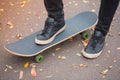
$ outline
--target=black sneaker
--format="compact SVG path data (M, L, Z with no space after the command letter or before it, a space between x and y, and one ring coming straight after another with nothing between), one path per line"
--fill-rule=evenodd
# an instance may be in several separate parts
M84 57L89 58L96 58L102 53L105 42L105 36L103 36L103 34L99 31L95 31L92 35L92 36L88 44L85 49L82 50L82 53Z
M38 44L42 44L42 45L51 43L55 38L57 35L63 31L64 31L65 27L65 25L64 27L65 23L64 19L60 19L59 21L55 21L54 18L52 18L48 17L45 23L45 26L43 30L38 34L37 35L35 38L35 43Z

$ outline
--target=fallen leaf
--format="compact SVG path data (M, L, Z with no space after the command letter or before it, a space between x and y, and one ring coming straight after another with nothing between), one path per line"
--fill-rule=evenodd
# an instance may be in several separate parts
M22 39L23 35L22 34L18 34L17 33L16 38L21 39Z
M20 72L18 70L14 70L15 73Z
M40 14L39 13L35 13L36 18L37 17L40 17Z
M24 7L27 2L25 1L21 1L23 2L20 2L21 7Z
M37 68L33 67L31 69L31 75L32 77L36 77L37 76L36 69Z
M102 78L107 78L104 76L102 76Z
M111 52L109 49L108 51L109 55Z
M61 48L57 48L54 50L58 51L62 49Z
M9 65L6 65L6 68L11 69L13 69L13 67Z
M67 40L72 41L73 41L73 38L72 37Z
M110 69L112 69L112 66L107 67Z
M118 47L117 50L120 50L120 47Z
M113 62L118 62L115 60L113 60Z
M14 6L15 4L14 5L11 1L10 4L9 2L10 6Z
M73 4L76 6L78 6L78 3Z
M55 53L52 53L52 56L55 56Z
M46 76L46 78L51 78L53 76L49 75L51 76Z
M79 53L75 54L80 57L82 55Z
M4 71L7 72L8 69L6 67Z
M72 4L72 2L67 2L70 4Z
M93 9L90 11L94 12L97 10Z
M20 71L19 75L19 79L23 79L23 71Z
M83 67L87 67L87 65L85 64L81 64L78 66Z
M64 56L60 56L59 54L58 59L64 60L65 59L67 58Z
M4 12L4 9L0 9L0 12Z
M82 42L84 46L87 46L88 42L88 38L87 40L83 40Z
M9 21L8 23L7 21L7 24L11 30L14 26L13 23Z
M108 71L108 69L105 70L101 71L103 72L99 72L103 75L106 75Z
M44 69L40 69L41 73L43 70Z
M97 64L94 66L98 67L101 65Z
M31 67L31 75L32 77L36 77L37 75L36 69L36 65L34 64L32 64Z
M28 14L31 14L31 12L28 12Z
M89 3L89 1L87 0L83 0L83 3Z
M43 14L46 14L47 13L46 10L43 10Z
M29 62L27 62L24 64L24 68L28 68L29 66Z

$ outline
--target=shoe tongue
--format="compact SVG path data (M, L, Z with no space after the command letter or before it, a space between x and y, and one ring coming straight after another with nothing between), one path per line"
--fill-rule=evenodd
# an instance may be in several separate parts
M49 17L47 21L50 22L54 22L54 19Z

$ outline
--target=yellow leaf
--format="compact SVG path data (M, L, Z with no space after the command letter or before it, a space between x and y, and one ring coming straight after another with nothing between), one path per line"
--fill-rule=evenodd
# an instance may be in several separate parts
M9 21L8 23L7 21L7 24L11 30L14 26L13 23Z
M99 72L103 75L106 75L108 71L108 69L105 70L101 71L103 72Z
M24 68L28 68L29 66L29 62L27 62L24 64Z
M21 1L23 2L20 2L21 7L24 7L26 3L26 1Z

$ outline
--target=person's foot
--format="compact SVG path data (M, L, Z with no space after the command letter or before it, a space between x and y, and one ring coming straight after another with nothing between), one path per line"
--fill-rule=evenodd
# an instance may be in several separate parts
M35 39L35 43L38 44L42 44L42 45L51 43L55 38L57 35L63 31L64 31L65 27L65 25L64 27L65 23L64 19L60 19L57 21L54 20L56 19L48 17L45 23L45 27L44 28L40 33L36 35Z
M94 31L94 33L93 33L91 38L88 44L85 48L85 49L82 50L82 55L87 58L96 58L102 53L105 42L105 36L103 36L103 34L99 31Z

